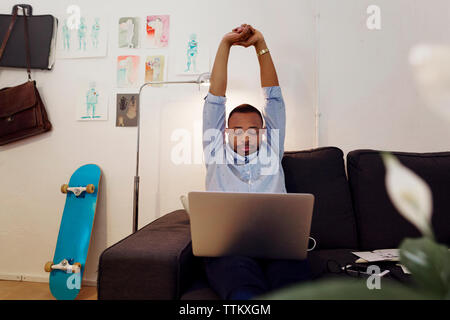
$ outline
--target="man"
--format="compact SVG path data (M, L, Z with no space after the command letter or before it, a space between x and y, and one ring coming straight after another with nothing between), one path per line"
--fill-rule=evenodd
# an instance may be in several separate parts
M224 35L217 52L210 80L211 84L209 92L205 99L203 114L203 145L207 170L206 183L206 191L286 193L284 177L281 161L284 151L285 121L286 123L285 108L274 64L264 38L261 32L246 23ZM222 299L248 299L293 283L309 279L309 267L307 261L289 260L256 259L244 256L226 256L224 257L204 257L206 273L209 283ZM243 104L235 108L228 117L228 128L225 130L225 111L228 59L231 47L236 45L255 48L260 67L261 84L266 101L262 115L254 106ZM228 143L224 143L225 133L228 133ZM262 139L266 131L266 142Z

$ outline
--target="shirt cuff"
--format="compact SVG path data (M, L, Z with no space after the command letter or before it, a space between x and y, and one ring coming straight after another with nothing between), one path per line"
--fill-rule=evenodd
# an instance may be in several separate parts
M263 90L264 96L266 99L277 98L282 98L281 88L278 86L273 86L271 87L263 87Z
M217 104L225 104L226 102L226 97L222 96L216 96L208 92L207 96L204 97L205 101L210 103Z

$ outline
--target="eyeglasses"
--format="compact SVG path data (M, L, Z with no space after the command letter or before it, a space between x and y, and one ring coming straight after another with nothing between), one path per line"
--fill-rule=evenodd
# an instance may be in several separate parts
M262 131L266 130L262 128L250 128L246 130L244 130L241 128L234 128L236 129L231 128L227 128L226 131L228 134L239 137L244 135L254 137L259 135L260 130Z

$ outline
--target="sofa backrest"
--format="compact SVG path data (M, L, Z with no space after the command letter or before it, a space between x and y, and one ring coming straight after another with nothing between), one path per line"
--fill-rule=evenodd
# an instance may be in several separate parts
M287 193L312 193L315 197L315 201L311 229L311 235L317 242L317 249L351 248L349 249L357 249L357 240L355 220L349 187L345 172L343 151L333 146L295 152L285 152L282 162L285 178Z
M386 172L379 151L373 150L357 150L347 153L347 169L356 221L360 250L368 250L390 248L397 248L402 240L406 237L419 237L420 233L414 226L400 215L393 205L388 196L385 184L385 176ZM430 153L420 153L392 152L402 164L409 168L422 178L430 186L433 196L433 214L432 219L433 229L438 241L450 245L450 152Z

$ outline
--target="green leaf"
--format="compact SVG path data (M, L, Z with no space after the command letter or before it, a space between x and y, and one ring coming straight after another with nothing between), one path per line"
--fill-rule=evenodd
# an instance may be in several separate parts
M257 297L256 299L269 300L416 300L437 299L439 297L430 293L425 293L389 280L381 278L381 285L380 289L368 289L365 279L356 280L351 278L345 279L319 280L316 282L311 282L292 286Z
M407 239L403 241L400 247L400 261L411 273L414 280L421 289L432 293L444 299L450 297L450 253L447 247L439 244L427 237L415 239Z

